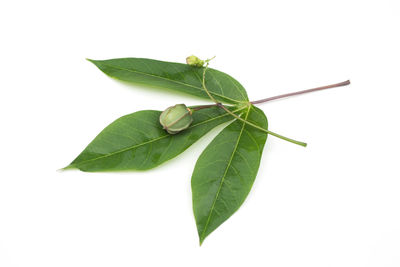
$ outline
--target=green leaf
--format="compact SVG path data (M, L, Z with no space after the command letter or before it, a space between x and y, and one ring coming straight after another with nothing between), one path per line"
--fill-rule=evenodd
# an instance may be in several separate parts
M201 245L205 238L225 221L242 205L250 190L257 174L264 145L266 141L267 134L241 121L236 120L224 129L208 146L200 156L195 166L191 181L193 202L193 208ZM268 125L267 119L261 110L253 106L249 106L241 117L257 125L266 129Z
M193 114L193 123L189 128L175 135L168 134L162 127L159 122L160 111L146 110L133 113L122 117L118 119L105 128L81 153L66 169L75 168L89 172L131 170L144 170L153 168L185 151L191 145L213 128L221 123L232 120L232 116L221 109L217 107L213 107L196 111Z
M89 60L105 73L111 77L124 81L178 91L199 97L209 99L202 87L202 82L203 68L190 66L186 64L167 62L142 58L119 58L121 59L99 60ZM219 101L232 104L248 101L247 93L241 84L229 75L214 69L208 68L206 75L206 85L211 94Z

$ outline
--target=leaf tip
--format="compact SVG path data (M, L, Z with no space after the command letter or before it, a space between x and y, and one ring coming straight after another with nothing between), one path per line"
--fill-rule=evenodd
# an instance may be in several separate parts
M204 232L200 233L199 231L199 246L202 246L203 243L207 236L208 235L204 235Z
M57 171L62 172L68 170L75 169L75 167L71 164L63 168L58 169Z

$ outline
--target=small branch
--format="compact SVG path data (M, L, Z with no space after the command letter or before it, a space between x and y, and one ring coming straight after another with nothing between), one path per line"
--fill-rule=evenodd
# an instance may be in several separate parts
M211 94L206 87L205 82L205 75L208 68L209 62L211 59L210 60L206 60L206 62L207 62L205 67L204 67L202 80L202 84L203 88L211 100L217 104L218 105L219 103Z
M218 103L214 104L207 105L197 106L190 109L193 111L195 111L203 109L212 107L219 106L220 103Z
M349 85L350 84L350 80L348 80L343 82L325 86L309 89L291 93L284 94L276 96L263 99L255 101L251 101L250 103L255 104L265 103L266 102L282 98L291 96L303 94L312 92L317 91L333 88L343 86Z
M239 120L257 129L262 131L279 138L284 140L301 146L306 147L307 145L306 143L289 138L273 132L265 129L256 125L238 116L225 107L224 105L220 104L219 106L234 117Z

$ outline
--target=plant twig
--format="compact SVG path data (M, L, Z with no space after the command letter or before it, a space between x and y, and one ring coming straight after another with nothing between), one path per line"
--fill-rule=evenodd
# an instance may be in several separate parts
M212 107L216 106L220 106L218 104L220 103L215 103L217 104L204 105L198 106L191 108L189 108L193 111L195 111L203 109Z
M209 62L211 59L210 60L206 60L206 66L204 67L202 80L202 84L203 88L206 92L210 99L218 105L219 102L212 96L206 87L205 82L205 75L208 68Z
M252 123L240 117L233 113L223 105L221 103L219 106L229 113L234 117L239 120L251 126L267 133L279 138L293 143L299 145L306 147L307 145L306 143L289 138L278 134L271 131L267 130Z

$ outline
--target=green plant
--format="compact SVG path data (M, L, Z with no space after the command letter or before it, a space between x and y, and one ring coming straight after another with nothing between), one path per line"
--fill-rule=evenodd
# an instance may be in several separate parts
M108 76L121 80L149 86L170 89L213 101L213 104L189 107L179 104L164 111L146 110L136 112L119 118L106 127L65 169L77 169L88 172L132 170L145 170L153 168L177 156L217 125L230 121L231 123L220 132L201 154L195 166L192 177L193 209L196 221L200 243L234 213L240 207L250 191L258 170L263 150L268 134L305 147L305 143L288 138L269 130L267 119L263 111L254 105L276 99L340 86L349 85L349 81L249 102L246 90L240 83L230 76L217 70L208 68L210 60L201 60L194 56L189 56L186 64L174 63L141 58L126 58L106 60L89 60Z

